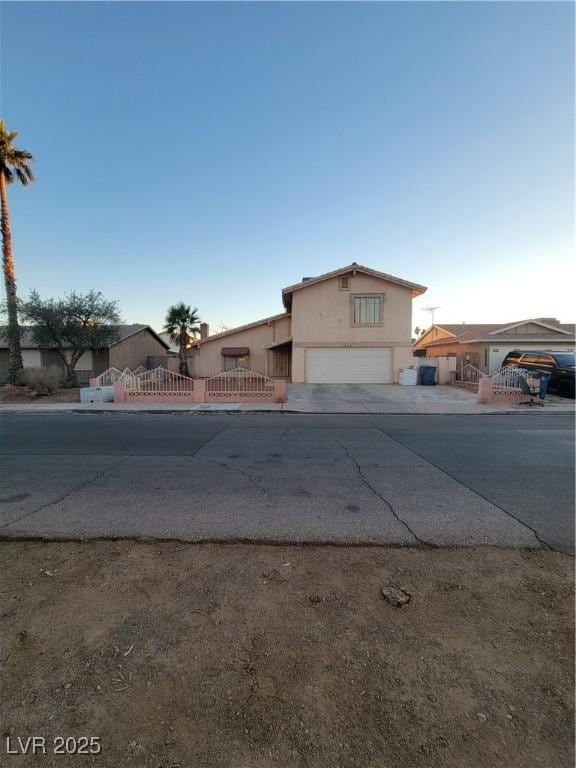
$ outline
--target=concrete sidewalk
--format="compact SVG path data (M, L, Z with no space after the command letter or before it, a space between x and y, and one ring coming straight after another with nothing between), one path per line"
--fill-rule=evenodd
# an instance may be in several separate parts
M479 404L475 393L453 387L440 385L435 387L386 385L308 385L290 384L288 388L288 403L278 403L100 403L84 404L78 403L54 403L0 404L0 413L152 413L196 413L277 412L311 414L339 414L460 415L526 413L552 413L575 414L575 401L549 394L543 408L512 404L499 404L485 405Z
M417 405L411 405L372 403L287 403L283 404L246 404L234 403L212 404L121 404L109 403L87 404L74 403L20 404L0 404L0 414L108 414L112 413L129 414L162 414L181 413L192 414L245 413L338 414L426 415L460 415L548 414L575 414L574 405L552 405L547 402L546 407L542 408L514 405L482 405L475 403L452 404L448 403L421 403Z

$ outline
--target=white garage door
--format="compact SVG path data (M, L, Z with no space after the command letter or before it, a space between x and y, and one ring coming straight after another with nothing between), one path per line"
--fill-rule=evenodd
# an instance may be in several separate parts
M306 382L311 383L392 383L392 357L390 348L307 348L306 353Z

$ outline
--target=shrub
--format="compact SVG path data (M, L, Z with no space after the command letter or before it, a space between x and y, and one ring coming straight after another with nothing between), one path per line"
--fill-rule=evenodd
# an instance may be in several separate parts
M21 374L18 383L24 385L40 394L50 394L54 392L61 386L62 380L62 371L56 366L50 366L46 368L25 368Z

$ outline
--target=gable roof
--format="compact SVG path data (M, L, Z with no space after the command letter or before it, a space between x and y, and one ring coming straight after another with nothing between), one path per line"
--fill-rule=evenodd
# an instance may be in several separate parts
M129 337L145 329L149 331L166 349L170 349L169 345L156 333L152 327L146 324L124 324L118 326L119 336L117 340L108 346L110 347L123 341ZM38 344L34 341L32 328L28 327L22 327L21 330L20 342L23 349L35 349L39 348ZM0 348L8 348L7 331L7 326L0 326Z
M230 329L217 334L212 335L194 342L190 347L199 347L206 343L226 337L230 335L278 320L291 317L291 312L284 312L279 314L267 317L257 321Z
M562 324L554 321L550 317L544 320L536 318L519 321L513 323L473 324L462 323L458 324L435 324L419 339L414 343L415 347L421 346L426 347L439 346L453 343L496 342L506 341L515 342L537 341L546 342L555 341L569 343L575 341L576 326L572 324ZM511 331L527 324L540 326L546 329L549 333L520 333ZM451 335L425 343L425 339L429 332L435 328L444 331Z
M284 306L288 308L290 304L292 295L295 291L315 285L323 281L353 272L360 272L364 274L391 282L407 288L411 289L413 298L422 294L428 289L426 287L370 268L353 262L349 265L316 277L305 278L300 282L282 289L282 295Z

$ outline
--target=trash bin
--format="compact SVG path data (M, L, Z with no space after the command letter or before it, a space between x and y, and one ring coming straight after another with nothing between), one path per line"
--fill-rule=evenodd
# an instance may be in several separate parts
M539 386L539 399L544 400L546 396L549 381L550 377L550 374L546 372L542 372L540 375Z
M402 385L416 385L417 381L417 368L406 368L399 370L399 383Z
M421 385L436 385L436 366L420 366L421 378Z

